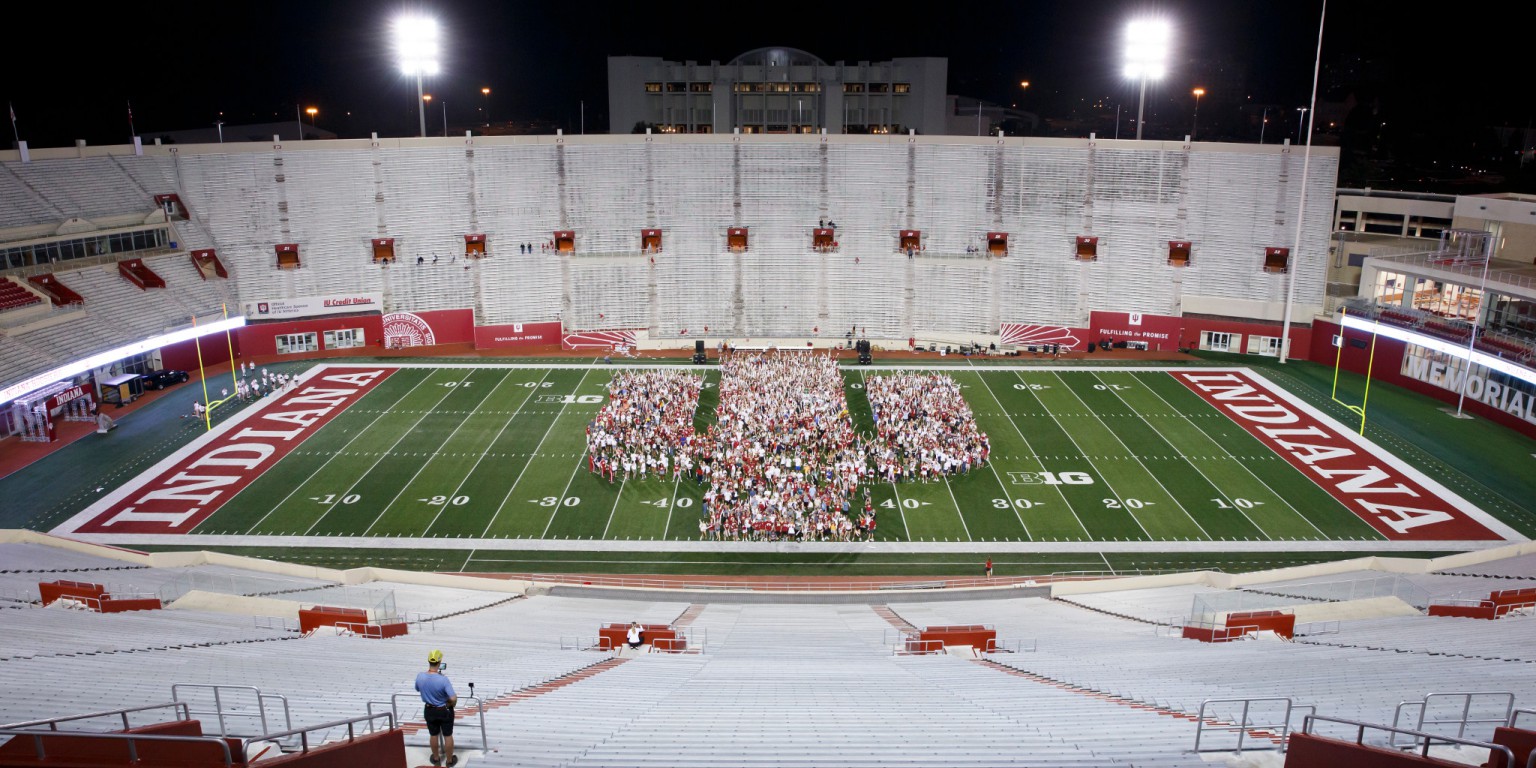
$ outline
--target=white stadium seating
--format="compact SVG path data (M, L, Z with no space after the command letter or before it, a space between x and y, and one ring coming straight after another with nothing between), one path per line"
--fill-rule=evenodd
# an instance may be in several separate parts
M172 221L177 249L216 248L232 279L215 286L166 266L169 301L140 301L106 268L57 266L60 279L83 294L92 320L17 337L47 356L73 358L238 302L363 292L384 294L386 310L474 309L478 324L561 321L569 330L648 329L657 340L685 335L842 338L854 326L870 338L900 340L927 333L991 336L1007 321L1083 328L1092 310L1176 313L1223 307L1222 315L1277 319L1287 280L1260 269L1264 247L1293 245L1300 192L1300 153L1287 148L1143 142L945 137L847 137L617 136L227 145L147 148L140 157L115 148L0 165L0 200L9 201L1 224L33 231L65 220L152 211L154 194L176 193L192 218ZM1296 302L1303 308L1323 305L1324 261L1337 153L1314 152L1302 232L1308 266L1296 275ZM836 221L836 253L811 249L811 230L823 220ZM485 234L489 258L463 269L464 235ZM557 255L542 248L556 230L575 231L576 255ZM395 264L372 264L370 239L395 237ZM1167 266L1168 240L1194 242L1190 266ZM922 249L909 260L896 245L899 229L920 229ZM989 230L1010 234L1006 258L981 256ZM298 244L301 269L277 270L275 245ZM1077 236L1099 237L1096 262L1074 259ZM748 227L748 252L728 253L725 229ZM662 252L640 254L640 229L662 229ZM0 384L28 372L5 366Z

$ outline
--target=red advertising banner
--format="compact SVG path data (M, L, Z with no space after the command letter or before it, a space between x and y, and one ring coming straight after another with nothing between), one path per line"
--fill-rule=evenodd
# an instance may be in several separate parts
M387 313L382 316L382 333L385 346L391 348L467 343L475 338L472 309L453 309L413 312L397 312Z
M558 321L478 326L474 328L474 340L476 349L488 349L511 348L542 345L556 345L561 343L562 333L562 324Z
M1271 389L1243 371L1175 371L1170 374L1330 494L1334 498L1390 541L1496 541L1504 538L1471 517L1475 509L1392 456L1377 452L1372 444L1311 411L1300 402Z
M1175 350L1179 345L1183 321L1181 317L1131 312L1107 312L1095 311L1090 313L1089 336L1088 341L1098 342L1106 339L1113 342L1124 341L1146 342L1148 349Z

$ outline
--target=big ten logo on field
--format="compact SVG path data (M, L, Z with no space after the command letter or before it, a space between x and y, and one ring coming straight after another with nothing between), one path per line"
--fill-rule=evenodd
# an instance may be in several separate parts
M1060 473L1048 472L1008 472L1011 484L1022 485L1091 485L1094 481L1089 473L1069 471Z
M599 404L604 402L604 397L597 395L541 395L537 398L536 402L540 404Z

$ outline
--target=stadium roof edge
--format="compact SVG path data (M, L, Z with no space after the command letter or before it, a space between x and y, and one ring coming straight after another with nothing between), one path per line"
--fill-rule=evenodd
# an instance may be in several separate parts
M600 134L582 135L409 137L273 142L246 142L214 144L144 145L141 154L149 156L267 153L279 145L283 152L389 149L408 149L558 145L614 145L656 143L672 145L786 144L885 145L896 144L1027 147L1062 149L1093 149L1118 151L1189 152L1200 154L1246 154L1267 155L1300 154L1305 148L1296 145L1219 143L1171 141L1136 141L1131 139L992 136L761 134ZM30 161L132 156L136 153L133 144L29 149ZM1338 158L1340 148L1313 146L1314 155ZM19 150L0 150L0 162L19 162Z

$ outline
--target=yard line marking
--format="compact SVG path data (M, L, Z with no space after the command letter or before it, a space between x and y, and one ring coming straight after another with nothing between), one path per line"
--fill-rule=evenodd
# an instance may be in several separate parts
M1134 512L1124 505L1124 498L1115 488L1108 475L1101 470L1083 450L1074 437L1060 422L1055 413L1048 408L1033 391L1029 390L1019 371L1013 371L1021 383L1026 385L1025 392L1029 392L1044 412L1049 414L1058 427L1068 438L1081 457L1089 463L1102 478L1106 486L1121 506L1150 540L1157 540L1144 526ZM1056 375L1059 381L1059 376L1053 370L1051 375ZM1063 380L1061 386L1066 387Z
M464 573L466 570L468 565L473 558L476 551L476 548L471 548L460 569L460 573Z
M487 536L495 521L520 482L528 467L534 462L531 457L523 466L514 482L509 488L507 493L503 500L496 510L482 533L482 537ZM539 442L532 451L532 455L537 455L543 443L548 436L559 419L559 414L556 419L552 421ZM581 378L572 391L579 390L590 370L588 369L583 371ZM566 405L562 405L561 412L562 414Z
M670 528L670 522L672 514L676 507L677 494L682 482L682 474L675 474L676 479L673 483L674 487L668 509L668 514L664 526L661 538L665 539ZM675 464L677 457L674 455L673 460Z
M1168 497L1197 527L1208 538L1213 538L1194 517L1162 483L1155 473L1151 472L1145 465L1131 450L1114 430L1110 429L1096 413L1092 411L1077 393L1069 387L1059 374L1052 373L1061 382L1063 387L1072 393L1094 417L1115 439L1125 450L1127 454L1131 454L1142 468ZM1097 373L1093 373L1094 377L1097 378Z
M587 454L585 449L574 465L572 473L568 479L567 484L562 491L556 505L552 510L543 532L541 538L547 537L549 529L552 525L553 520L558 516L559 512L563 507L564 499L568 497L569 490L574 480L574 478L580 470L580 458L584 458ZM620 495L622 492L622 483L620 489ZM615 502L617 505L617 496Z
M1228 503L1250 522L1259 533L1263 534L1266 538L1270 538L1267 532L1253 520L1244 509L1231 502L1232 498L1226 490L1213 481L1200 467L1198 463L1191 459L1199 459L1203 461L1215 461L1220 459L1221 457L1212 456L1190 457L1183 455L1176 445L1155 426L1154 422L1143 417L1142 421L1150 427L1158 437L1168 444L1174 451L1175 456L1169 458L1178 458L1196 470L1211 486L1222 498L1226 499ZM1119 392L1119 391L1109 387L1099 375L1095 372L1094 379L1105 385L1107 390L1113 394L1123 404L1135 412L1135 408L1131 406ZM1151 389L1147 387L1143 384L1143 389ZM1192 513L1190 518L1194 519ZM1186 514L1189 514L1186 509ZM1218 448L1222 446L1217 445Z
M250 534L258 528L268 517L285 504L296 492L340 455L342 451L337 451L318 466L303 480L295 484L288 494L250 527L246 529L245 533ZM341 450L343 451L370 429L381 418L387 413L388 409L381 409L372 421L344 444ZM405 399L430 378L432 374L428 374L409 390L393 401L397 403Z
M1246 461L1238 460L1238 465L1295 514L1306 522L1323 538L1328 538L1308 517L1295 508L1285 496L1276 492L1272 487L1249 468ZM1193 425L1214 444L1225 452L1229 458L1240 459L1234 456L1201 425L1194 420L1186 418L1187 422ZM1146 388L1176 412L1180 410L1173 406L1154 388ZM1258 457L1241 457L1242 459L1253 460ZM1166 371L1160 375L1168 375Z
M606 539L617 507L619 502L622 498L622 494L628 478L626 477L621 481L618 493L617 493L601 538ZM554 519L552 514L551 521ZM547 533L547 525L546 527L546 535Z
M452 500L456 496L484 459L487 453L483 451L470 470L461 479L458 485L423 531L430 531ZM529 388L524 400L512 412L506 421L487 447L494 446L520 412L523 406L532 400L534 395L539 392L541 386ZM540 385L546 380L550 371L546 370L539 380ZM512 378L509 376L496 386L499 386ZM494 394L494 388L492 393L485 399L489 400Z
M319 522L340 504L341 500L355 491L358 485L382 460L381 456L351 484L345 492L337 496L337 500L321 513L304 532L304 535L310 535ZM383 453L387 455L401 444L426 417L427 412L423 412L421 416ZM445 392L433 406L440 404L461 387L457 386L451 387L445 387ZM475 371L469 369L458 382L460 386Z
M427 460L419 463L416 471L391 500L381 510L376 518L365 530L363 535L367 535L382 519L389 509L397 503L403 494L428 466L440 455L446 455L439 451L434 451ZM450 413L463 414L461 421L438 447L446 447L469 420L473 412L455 411ZM505 374L479 402L483 402L491 396L497 388L509 378L509 374ZM422 533L425 534L427 529L423 529ZM422 418L426 417L425 413Z
M1001 480L1000 475L996 470L994 461L989 457L987 464L993 475L1008 504L1021 524L1029 541L1034 539L1016 506L1012 497L1012 494ZM983 376L978 373L977 378L981 381L996 405L1002 410L1002 405L998 400ZM1070 505L1066 505L1069 511L1072 512ZM1017 433L1018 430L1017 425L1013 425ZM1006 418L1007 415L1005 411L1002 415ZM1011 418L1009 418L1010 424L1012 424ZM1028 449L1028 445L1026 441L1026 449ZM1022 440L1022 434L1020 431L1020 436Z
M984 376L981 376L982 383L1002 411L1004 416L1024 443L1027 450L1034 454L1033 458L1040 464L1043 470L1043 457L1033 453L1035 449L1031 445L1009 413L1006 408L997 397ZM1085 525L1075 511L1071 504L1067 499L1064 492L1060 486L1052 486L1058 493L1063 503L1063 505L1073 516L1083 531L1085 538L1092 539L1093 535L1087 529ZM1002 486L1005 495L1009 500L1010 506L1013 506L1012 499L1012 494L1002 482L994 467L993 471L998 480L999 485ZM1017 509L1014 510L1017 516Z
M952 501L955 505L958 517L959 517L968 540L976 541L971 535L957 500L950 485L947 477L941 477L942 482L952 499Z

